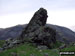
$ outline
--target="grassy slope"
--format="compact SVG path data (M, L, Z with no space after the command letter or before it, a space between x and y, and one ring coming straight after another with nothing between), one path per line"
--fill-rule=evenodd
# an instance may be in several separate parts
M12 56L11 53L16 53L17 55L19 55L19 56L30 56L31 54L34 54L35 56L44 56L45 53L48 53L49 54L49 56L61 56L59 55L59 50L58 49L56 49L61 44L57 42L57 44L55 44L53 49L42 50L41 52L40 50L36 49L36 47L35 46L32 46L32 44L26 43L25 44L21 44L11 49L5 50L6 51L0 52L0 56ZM69 46L68 48L61 49L61 51L75 51L75 46ZM4 43L4 41L0 41L0 46L2 46L2 43ZM66 56L69 56L69 55L66 55ZM70 56L73 56L73 55L70 55ZM61 55L64 56L64 55ZM55 47L55 46L57 46ZM74 56L75 56L75 55Z
M75 52L75 45L71 45L66 48L59 50L62 52ZM75 54L73 55L61 55L64 56L75 56Z
M11 49L6 50L0 53L0 56L11 56L12 51L13 52L18 54L16 55L22 56L26 56L24 55L29 56L32 54L36 55L37 56L44 56L45 53L48 53L49 55L50 56L58 56L59 54L58 55L58 50L54 49L52 50L48 50L50 49L39 51L41 50L36 49L36 47L35 47L30 44L25 43L24 45L20 45L15 47Z
M68 47L60 50L63 51L74 51L75 53L75 46L70 46Z

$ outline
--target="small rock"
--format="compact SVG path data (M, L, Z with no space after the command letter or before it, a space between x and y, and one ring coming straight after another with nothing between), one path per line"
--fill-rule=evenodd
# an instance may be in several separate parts
M49 56L48 53L44 53L44 56Z
M11 52L10 55L14 56L18 56L17 53L13 52Z
M0 48L0 52L3 51L3 48Z
M38 51L42 52L42 50L40 50Z
M34 54L30 54L30 56L36 56Z
M48 47L43 45L41 45L37 47L37 49L42 50L48 49Z
M75 42L74 45L75 47Z

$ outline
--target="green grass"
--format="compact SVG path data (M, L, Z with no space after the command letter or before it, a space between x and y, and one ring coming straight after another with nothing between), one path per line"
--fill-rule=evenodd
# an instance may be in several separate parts
M75 52L75 46L70 45L69 47L59 50L62 52ZM75 56L75 54L73 55L61 55L64 56Z
M56 48L60 47L63 43L58 41L56 41L56 43L52 45L52 48Z
M57 49L60 45L63 45L61 43L57 41L57 43L55 45L53 45L53 49L45 49L45 50L39 50L39 49L36 49L36 47L31 44L31 43L24 43L24 44L21 44L16 46L10 49L6 50L3 51L3 52L0 52L0 56L12 56L12 54L11 53L16 53L18 56L30 56L31 54L34 54L35 56L44 56L45 53L48 53L49 56L61 56L59 55L59 50ZM61 49L61 51L75 51L75 46L70 45L68 48ZM0 46L4 45L2 43L4 43L4 41L0 41ZM62 56L73 56L73 55L62 55ZM75 55L74 56L75 56Z
M74 51L75 53L75 46L70 45L69 47L68 47L60 50L63 51Z
M45 53L48 53L49 56L59 56L59 51L56 49L50 49L52 50L48 49L44 50L40 51L41 50L36 49L36 47L31 45L32 44L25 43L24 45L22 44L11 49L6 50L0 53L0 56L11 56L12 51L13 52L18 54L16 55L23 56L31 56L29 55L33 54L37 56L44 56Z

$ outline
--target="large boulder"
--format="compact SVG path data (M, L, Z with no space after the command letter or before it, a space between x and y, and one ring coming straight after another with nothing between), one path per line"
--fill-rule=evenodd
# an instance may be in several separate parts
M23 31L20 37L20 41L21 39L23 43L24 42L27 41L35 43L38 45L45 45L50 48L51 48L51 45L49 45L53 43L53 45L56 41L56 37L55 39L56 33L57 32L53 29L49 27L47 27L45 26L47 19L48 15L47 17L47 11L45 9L41 8L36 12L35 12L34 16L32 18L29 23Z
M43 26L45 27L40 27L39 29L34 32L35 33L33 37L35 37L31 39L32 41L38 45L45 45L49 48L52 48L52 45L50 44L55 44L56 42L56 33L54 29L47 27Z
M4 49L8 49L16 45L21 43L28 42L34 43L38 46L39 45L44 45L48 47L48 48L52 48L52 45L56 43L56 31L53 29L49 27L45 26L47 19L48 15L47 17L47 12L44 8L40 8L37 12L35 12L34 16L32 18L29 23L24 29L21 34L18 38L12 39L7 40L3 47Z
M21 38L24 38L26 33L27 35L28 33L36 31L39 27L40 29L40 26L44 26L46 23L47 19L48 15L47 17L47 12L44 8L40 8L39 10L35 12L34 16L32 18L29 23L23 31L21 35Z

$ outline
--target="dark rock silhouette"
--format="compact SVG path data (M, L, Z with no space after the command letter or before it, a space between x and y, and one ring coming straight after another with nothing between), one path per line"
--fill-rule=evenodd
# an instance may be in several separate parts
M38 46L39 45L45 45L49 48L52 48L52 45L50 44L55 44L56 42L56 30L52 29L53 28L47 27L45 26L47 19L48 15L47 17L47 13L46 9L42 8L41 8L36 12L35 12L34 16L32 18L29 23L23 30L21 34L18 38L12 39L7 40L7 41L3 47L5 49L11 48L12 47L16 45L21 43L28 42L34 43ZM10 40L11 40L11 41L10 42Z
M31 20L24 30L23 31L20 37L21 40L22 38L22 41L30 41L35 43L39 45L42 44L48 46L50 48L51 48L50 43L55 43L56 41L56 37L55 39L56 33L57 32L53 29L48 27L45 27L45 26L47 19L48 15L47 17L47 11L45 9L41 8L36 12L35 13Z
M53 43L54 45L56 42L56 34L55 30L51 29L53 28L45 27L46 26L42 27L41 27L37 30L35 32L34 38L31 40L38 45L45 45L50 48L53 47L49 44Z
M47 16L48 18L47 13L47 12L44 8L40 8L37 12L35 12L34 16L32 18L29 23L23 31L21 35L21 38L25 36L24 35L28 33L33 32L39 28L40 27L45 25L47 20Z

